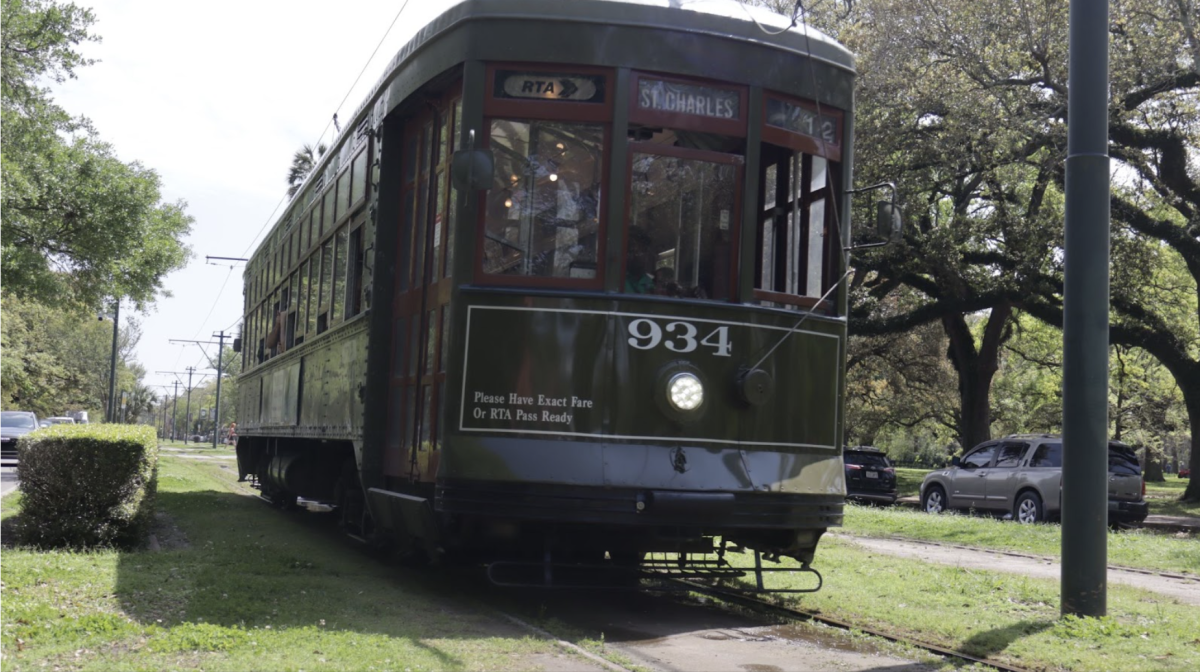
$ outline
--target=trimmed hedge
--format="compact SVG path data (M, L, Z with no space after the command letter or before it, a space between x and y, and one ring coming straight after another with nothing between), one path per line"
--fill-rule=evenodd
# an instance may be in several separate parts
M157 480L158 446L155 430L148 426L110 424L64 425L42 429L21 437L18 442L18 472L22 494L21 511L15 531L21 543L42 547L87 548L101 546L135 547L146 537L153 519Z

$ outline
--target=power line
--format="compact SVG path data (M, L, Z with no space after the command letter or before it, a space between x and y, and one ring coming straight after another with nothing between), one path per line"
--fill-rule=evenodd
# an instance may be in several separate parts
M235 267L231 266L214 302L205 318L204 319L201 326L197 331L194 338L199 336L218 305L221 297L230 277Z
M400 7L388 28L383 35L358 75L348 89L342 100L335 111L340 110L367 69L406 7L410 0L405 0ZM255 244L274 219L275 214L288 198L286 193L277 204L265 222L241 256L246 257L253 248ZM318 146L333 123L332 116L316 141Z

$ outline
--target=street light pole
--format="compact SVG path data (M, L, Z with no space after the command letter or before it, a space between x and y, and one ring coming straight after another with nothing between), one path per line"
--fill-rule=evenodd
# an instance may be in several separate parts
M110 370L109 399L107 418L108 423L114 423L116 420L116 409L117 409L115 397L116 381L116 371L118 348L119 322L119 307L120 301L119 298L114 301L113 332L112 348Z

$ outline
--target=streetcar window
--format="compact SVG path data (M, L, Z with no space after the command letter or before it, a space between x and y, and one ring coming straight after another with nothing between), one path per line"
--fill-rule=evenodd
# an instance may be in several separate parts
M335 210L336 184L331 183L329 188L325 192L323 203L322 226L322 235L332 230L335 223Z
M336 234L334 281L330 322L334 324L341 322L345 314L345 304L348 249L347 250L348 236L347 230L344 225Z
M630 224L627 246L625 291L629 293L656 294L677 297L726 300L730 297L733 230L736 212L738 185L742 156L662 146L655 143L634 143L632 157Z
M351 175L351 170L347 167L342 173L337 180L336 186L337 192L336 219L342 219L349 211L351 195L350 187Z
M358 314L361 309L361 296L363 265L363 227L359 226L350 234L349 249L349 263L346 287L346 319Z
M495 175L492 189L488 192L483 247L483 273L490 275L586 279L595 279L596 273L604 128L597 124L496 119L491 122L490 146L495 156Z
M309 240L306 249L309 249L318 243L320 235L320 213L319 208L313 208L310 212L308 217L309 231Z
M323 243L321 250L321 277L319 295L319 306L317 320L317 334L322 333L330 326L328 312L332 290L333 270L333 239Z
M827 239L830 228L828 206L831 192L829 163L826 158L763 143L758 238L758 254L755 278L756 295L764 305L797 309L803 304L794 297L812 300L820 298L828 287L830 243Z
M306 296L306 302L308 306L308 316L306 328L305 330L307 334L313 335L317 334L317 314L319 309L318 301L320 270L320 254L314 254L310 259L308 266L308 280Z
M309 262L306 260L300 265L297 299L298 306L297 343L302 342L307 328L308 318L309 281L308 270Z
M353 159L351 171L352 175L350 190L350 203L351 207L358 204L363 198L366 192L366 181L367 163L369 155L365 148Z

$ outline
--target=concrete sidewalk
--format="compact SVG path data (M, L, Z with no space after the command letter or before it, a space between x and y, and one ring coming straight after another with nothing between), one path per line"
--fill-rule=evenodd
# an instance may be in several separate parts
M1200 532L1200 518L1188 516L1173 516L1152 514L1147 516L1146 520L1142 523L1142 527L1158 530L1196 533ZM915 508L920 508L920 498L913 496L899 498L895 504Z

